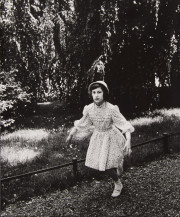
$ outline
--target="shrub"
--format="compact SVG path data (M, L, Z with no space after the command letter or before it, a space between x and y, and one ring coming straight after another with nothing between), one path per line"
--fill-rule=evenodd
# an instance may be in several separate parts
M18 117L25 115L28 111L31 105L32 101L32 94L28 92L28 88L26 87L23 88L20 82L16 82L15 77L16 74L14 70L13 70L9 72L1 71L0 74L1 79L0 82L0 109L1 127L2 131L3 131L12 127Z

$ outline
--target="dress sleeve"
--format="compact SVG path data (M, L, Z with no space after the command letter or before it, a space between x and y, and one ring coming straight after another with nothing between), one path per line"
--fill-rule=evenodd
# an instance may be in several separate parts
M77 142L79 143L81 141L89 140L94 130L94 127L89 117L89 112L88 114L89 107L87 106L85 106L83 112L83 116L80 120L76 120L74 123L74 127L72 127L77 129L74 131L72 140L73 142Z
M122 133L126 133L128 130L130 133L134 132L134 128L129 121L128 122L122 114L121 114L119 109L118 106L115 105L112 111L112 115L113 123L116 127L122 131Z
M83 131L88 129L92 124L92 123L89 117L88 110L88 106L85 106L83 110L83 116L80 120L76 120L74 123L74 127L78 130L83 130Z

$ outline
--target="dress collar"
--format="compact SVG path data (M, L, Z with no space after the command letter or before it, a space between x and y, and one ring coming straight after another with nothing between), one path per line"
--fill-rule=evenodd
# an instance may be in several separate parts
M95 108L105 108L106 102L105 101L100 105L98 106L95 102L94 104Z

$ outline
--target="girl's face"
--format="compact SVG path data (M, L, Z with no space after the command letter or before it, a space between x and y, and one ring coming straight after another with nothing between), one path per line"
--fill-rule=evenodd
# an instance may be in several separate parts
M98 104L96 105L100 105L104 102L103 93L103 89L102 91L101 87L99 87L97 88L92 90L92 96L94 103Z

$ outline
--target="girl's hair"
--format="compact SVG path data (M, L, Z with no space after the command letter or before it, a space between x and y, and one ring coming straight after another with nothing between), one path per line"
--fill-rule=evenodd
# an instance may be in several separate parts
M92 90L93 90L100 87L102 89L103 93L103 97L106 102L108 99L109 93L108 95L108 90L107 90L105 86L104 88L104 85L96 83L94 84L92 84L89 90L89 94L92 99Z

